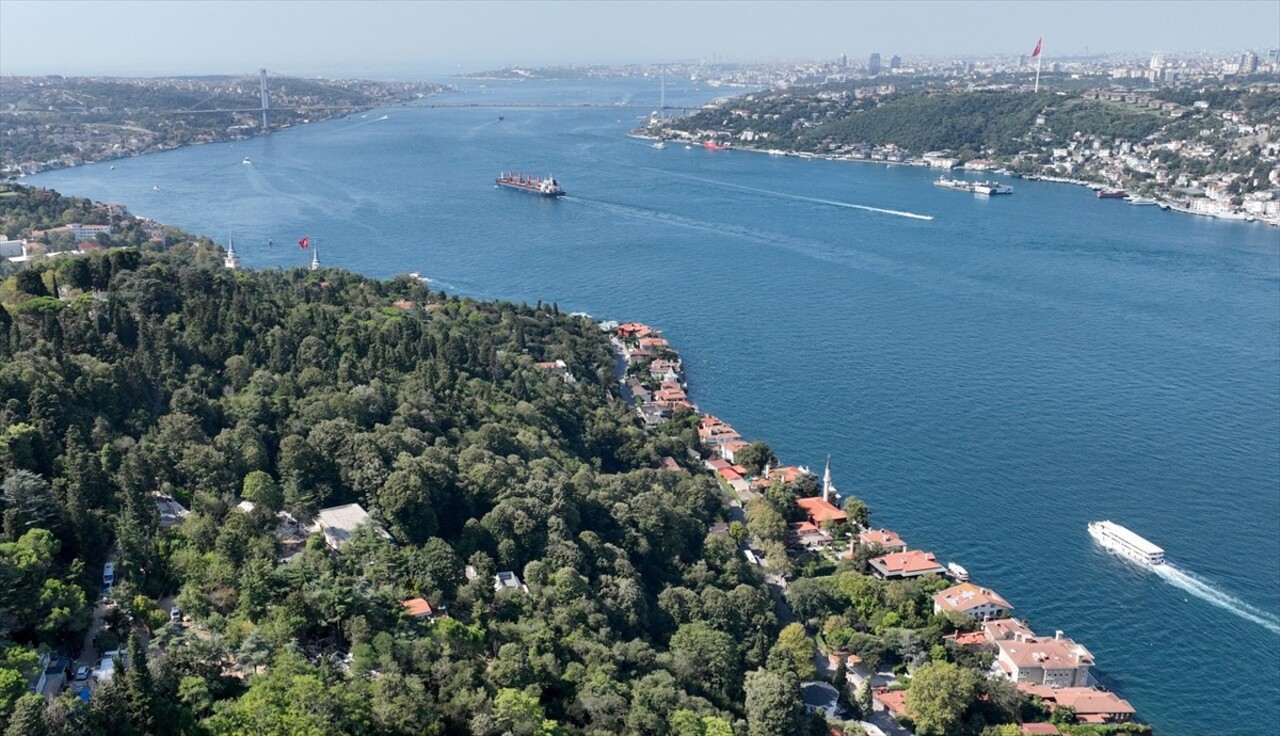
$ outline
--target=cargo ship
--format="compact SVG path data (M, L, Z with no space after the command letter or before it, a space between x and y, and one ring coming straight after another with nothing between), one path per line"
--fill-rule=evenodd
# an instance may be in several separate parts
M1087 526L1090 537L1109 550L1138 563L1153 567L1164 564L1164 550L1130 530L1118 524L1107 520L1103 521L1090 522Z
M1097 191L1096 198L1105 199L1124 199L1128 196L1126 192L1122 190L1110 189L1102 189Z
M729 150L729 144L721 144L713 140L708 140L703 143L704 150L713 151L722 151Z
M517 190L549 197L559 197L566 193L559 185L555 178L550 176L545 178L528 176L511 172L499 176L495 181L497 187Z

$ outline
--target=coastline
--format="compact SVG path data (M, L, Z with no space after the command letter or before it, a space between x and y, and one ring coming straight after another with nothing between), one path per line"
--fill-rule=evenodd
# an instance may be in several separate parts
M1021 179L1079 186L1095 189L1110 188L1107 184L1085 180L1043 174L1017 173L1004 168L980 169L965 169L961 167L946 169L931 166L922 158L904 158L900 160L884 158L879 159L835 154L820 154L789 149L766 149L748 145L734 145L725 150L765 154L772 156L891 166L901 166L923 168L937 168L940 172L979 173L989 173ZM1169 199L1157 193L1149 196L1161 210L1170 211L1218 220L1259 224L1280 228L1280 218L1273 219L1242 212L1222 213L1196 210L1179 201ZM694 138L675 137L668 138L632 130L626 136L639 140L659 140L692 145L702 143Z
M293 123L286 123L265 130L255 129L251 132L239 134L229 134L225 131L207 140L194 140L175 144L161 143L145 149L103 153L82 158L70 163L53 159L49 161L14 164L15 169L6 169L6 175L19 182L29 176L155 154L196 146L254 140L292 128L338 120L380 109L392 109L410 107L415 102L455 91L451 89L423 93L411 99L381 101L377 104L344 108L337 114L321 117L309 117ZM38 167L30 171L22 169L29 163L35 163Z
M762 476L750 476L724 449L747 444L728 423L703 410L690 399L679 352L662 337L662 330L637 322L600 321L597 325L609 335L620 399L635 408L646 427L665 423L678 408L688 410L698 417L700 448L711 456L702 466L716 478L729 506L729 518L744 523L747 501L760 495L768 484L791 483L797 474L818 478L807 466L764 467ZM1011 637L1030 642L1045 641L1047 637L1037 638L1027 625L1026 615L1021 619L1010 614L972 620L978 624L976 631L957 631L947 637L963 648L969 648L985 634L984 646L996 642L986 625L991 621L996 631L1019 631ZM796 580L811 579L804 575L770 570L771 565L750 531L738 546L749 563L760 567L775 599L785 608L787 604L788 576ZM1136 712L1089 668L1082 687L1067 685L1068 690L1090 690L1109 697L1129 708L1132 721L1105 721L1101 723L1151 725L1136 717ZM957 584L947 591L966 586L1004 603L1000 597L986 587L976 587L965 568L953 560L940 567L934 576ZM870 535L902 544L903 556L914 554L894 531L856 523L850 515L855 540ZM830 658L834 669L836 660L853 668L858 657L846 650L831 649L818 632L814 635L819 658ZM831 459L828 455L820 499L825 505L829 493L838 506L850 499L866 508L865 502L852 495L840 495L830 477ZM793 545L831 561L834 544L813 548L803 534L788 542L787 557L792 558ZM868 693L876 707L902 717L907 712L879 699L889 688L870 689L871 675L865 677ZM1057 685L1036 685L1024 690L1022 680L1013 675L1014 681L1028 697L1050 697ZM661 389L650 393L628 370L639 365L639 374L661 382ZM999 661L993 663L988 677L1011 677ZM834 562L856 558L852 544L847 554L835 552ZM1068 638L1066 642L1079 648L1093 665L1089 651ZM672 458L662 458L661 470L677 469L666 464ZM797 505L820 500L816 497L796 500ZM1062 641L1063 631L1057 630L1052 640ZM875 569L860 574L878 578ZM851 669L846 675L850 683L855 683ZM832 673L821 669L820 676Z

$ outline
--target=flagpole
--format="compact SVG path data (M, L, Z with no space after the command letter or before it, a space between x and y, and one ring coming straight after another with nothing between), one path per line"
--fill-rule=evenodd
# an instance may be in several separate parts
M1035 82L1034 93L1038 93L1040 79L1041 63L1043 55L1042 41L1036 46L1039 52L1036 57L1037 61L1037 65Z

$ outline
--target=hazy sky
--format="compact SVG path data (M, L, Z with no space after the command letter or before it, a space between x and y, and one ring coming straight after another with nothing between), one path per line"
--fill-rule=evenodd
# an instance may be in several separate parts
M858 61L874 50L883 54L976 55L1029 53L1039 36L1045 36L1045 58L1086 53L1264 49L1280 46L1280 0L1049 2L641 2L432 2L344 1L238 2L230 0L60 2L56 0L0 0L0 74L162 74L245 73L264 67L281 74L334 75L407 75L520 64L595 63L720 59L738 61L832 58L843 52Z

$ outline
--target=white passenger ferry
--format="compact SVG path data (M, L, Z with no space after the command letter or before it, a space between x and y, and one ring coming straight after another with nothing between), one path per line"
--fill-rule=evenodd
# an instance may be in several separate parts
M1123 526L1107 520L1088 523L1088 532L1095 540L1108 549L1120 555L1142 564L1153 566L1164 564L1164 550Z

